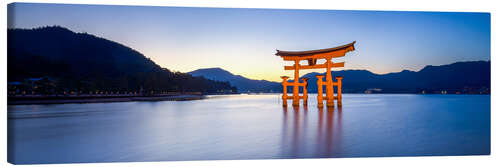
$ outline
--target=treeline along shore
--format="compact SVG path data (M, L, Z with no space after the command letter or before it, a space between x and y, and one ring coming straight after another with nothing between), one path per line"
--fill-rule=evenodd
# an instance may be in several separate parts
M176 101L195 100L204 99L206 96L200 92L165 92L167 93L148 94L126 93L118 94L120 93L108 94L89 94L47 95L34 94L28 95L8 95L8 105L16 105L39 104L54 104L77 103L93 103L116 102L145 101Z

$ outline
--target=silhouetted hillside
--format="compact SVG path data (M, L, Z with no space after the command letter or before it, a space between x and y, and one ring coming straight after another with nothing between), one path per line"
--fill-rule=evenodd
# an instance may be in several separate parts
M208 68L204 69L199 69L188 73L194 76L202 76L209 79L219 81L225 81L229 82L232 86L236 86L239 92L281 92L282 88L280 83L263 80L255 80L249 79L239 75L235 75L227 71L220 68Z
M96 90L119 91L142 91L146 92L157 91L186 91L219 92L223 90L236 90L227 83L217 82L199 77L193 77L189 74L173 72L161 67L140 53L126 46L109 40L85 33L76 33L59 26L31 29L8 29L8 79L9 83L18 82L23 82L31 78L49 78L51 87L49 92L72 91L92 91Z
M449 93L490 93L490 61L471 61L469 62L459 62L447 65L435 66L427 66L418 72L406 70L400 72L384 74L375 74L365 70L346 70L331 72L335 76L343 76L343 92L358 93L362 93L368 90L373 93L423 93L439 93L442 91ZM316 77L317 73L308 73L302 77L310 78L308 90L313 92L317 92ZM368 89L376 89L372 91Z

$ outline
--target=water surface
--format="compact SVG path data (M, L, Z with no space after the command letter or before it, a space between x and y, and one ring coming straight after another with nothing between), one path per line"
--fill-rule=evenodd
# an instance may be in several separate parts
M401 156L456 155L490 155L490 95L379 95L347 94L343 95L343 107L328 108L317 108L314 94L310 96L308 106L282 108L278 94L269 95L240 95L212 96L208 99L191 101L135 102L40 105L8 105L8 161L20 164L43 163L98 162L134 161L206 160L294 158Z

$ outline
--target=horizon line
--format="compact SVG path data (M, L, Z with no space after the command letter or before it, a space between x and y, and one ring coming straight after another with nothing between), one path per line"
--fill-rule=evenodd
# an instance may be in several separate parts
M467 61L458 61L450 63L437 65L426 65L418 70L416 71L412 70L404 69L400 71L394 71L383 73L379 73L373 72L368 69L348 69L336 70L332 70L332 72L337 71L345 71L352 70L367 71L374 74L379 75L385 75L395 73L399 73L404 71L417 72L418 72L429 66L442 66L449 65L457 63L474 62L491 62L491 60L471 60ZM277 81L268 80L264 79L258 79L250 77L244 76L246 75L238 74L234 73L227 69L225 69L221 67L204 67L185 72L168 69L174 72L190 73L191 72L199 70L216 69L221 69L230 73L233 75L238 75L244 77L248 79L255 80L262 80L266 81L277 82ZM301 75L301 77L310 73L314 73L312 72L308 72L308 73ZM166 67L161 67L164 68Z

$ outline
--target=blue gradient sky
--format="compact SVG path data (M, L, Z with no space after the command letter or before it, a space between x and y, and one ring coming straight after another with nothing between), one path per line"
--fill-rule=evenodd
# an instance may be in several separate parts
M281 75L294 75L289 71L283 71L284 60L274 55L276 49L285 50L306 50L332 47L356 41L356 50L336 61L346 61L346 67L340 69L366 69L376 73L398 72L404 69L419 70L426 65L441 65L459 61L490 60L490 13L480 13L395 12L314 10L240 9L128 6L91 5L39 4L18 3L9 6L9 28L31 28L50 25L59 25L77 32L85 32L116 41L133 48L163 67L176 71L187 72L201 68L220 67L240 75L254 79L262 79L279 81ZM303 74L313 71L304 71Z

